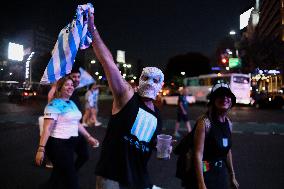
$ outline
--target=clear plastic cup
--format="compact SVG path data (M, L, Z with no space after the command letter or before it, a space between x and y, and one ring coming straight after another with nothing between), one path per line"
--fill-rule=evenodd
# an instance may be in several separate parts
M157 135L157 157L158 159L162 159L165 160L170 159L170 154L172 150L172 137L171 135L161 134L159 135Z

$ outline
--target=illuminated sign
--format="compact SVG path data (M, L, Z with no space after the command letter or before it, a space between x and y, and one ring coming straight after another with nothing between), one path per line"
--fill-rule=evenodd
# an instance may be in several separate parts
M117 62L121 63L125 63L125 51L119 50L117 50L117 59L116 57Z
M229 58L229 68L234 68L242 66L241 65L241 60L238 58Z
M251 13L254 8L253 7L251 8L245 12L240 15L240 30L246 27L248 24Z
M211 67L212 72L213 71L218 71L222 69L219 67Z
M28 79L30 78L30 62L34 54L34 52L32 52L29 56L26 62L25 69L26 67L25 72L25 78Z
M24 56L24 50L23 45L18 44L10 42L9 41L8 50L8 59L18 61L22 61Z

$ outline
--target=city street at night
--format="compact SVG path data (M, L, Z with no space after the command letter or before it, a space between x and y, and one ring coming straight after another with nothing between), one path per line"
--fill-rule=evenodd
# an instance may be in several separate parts
M0 189L198 189L284 189L284 4L284 0L220 0L216 1L168 0L119 1L115 0L89 1L52 0L44 1L13 0L0 8L1 25L0 40Z
M282 188L284 175L283 170L284 165L283 161L284 155L284 139L283 110L257 110L253 107L235 107L232 112L231 118L235 126L233 134L234 142L232 151L233 151L236 173L241 189L264 189L271 188L275 189ZM0 171L1 179L1 189L37 188L50 177L50 169L35 166L34 160L39 138L38 116L41 115L45 104L45 100L18 105L13 103L7 103L7 97L2 95L0 104L2 108L0 114L1 125L0 132L0 140L1 146L0 150L1 162L1 167ZM166 161L156 159L154 152L148 165L154 184L162 188L175 189L181 189L179 181L175 176L176 160L176 156L172 155L170 160ZM99 154L100 148L96 149L90 148L91 156L89 160L79 173L80 183L82 189L91 189L95 187L95 179L94 170ZM103 123L103 127L92 127L87 129L92 133L101 141L104 137L106 125L111 105L111 99L100 99L100 105L99 118ZM162 106L161 110L165 127L163 132L171 134L173 133L176 106ZM190 107L190 118L192 125L199 114L205 110L205 104L195 104ZM181 126L181 132L185 134L184 126Z

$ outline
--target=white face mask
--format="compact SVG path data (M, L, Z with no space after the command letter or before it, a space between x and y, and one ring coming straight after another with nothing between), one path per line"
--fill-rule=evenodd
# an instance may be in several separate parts
M147 68L143 68L143 70L139 80L138 92L140 96L150 98L154 100L155 100L158 93L161 89L163 84L164 79L164 75L161 70L155 67L145 67Z

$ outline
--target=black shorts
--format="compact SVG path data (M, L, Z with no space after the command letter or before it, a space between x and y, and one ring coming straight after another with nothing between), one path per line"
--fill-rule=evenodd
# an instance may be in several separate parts
M188 116L188 114L177 113L177 122L181 122L181 121L185 122L189 121Z

